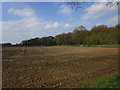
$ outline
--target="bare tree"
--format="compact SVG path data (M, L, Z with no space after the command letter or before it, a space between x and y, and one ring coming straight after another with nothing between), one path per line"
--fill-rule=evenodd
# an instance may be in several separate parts
M120 0L110 0L110 1L105 4L109 6L120 5Z
M68 6L69 5L73 8L77 10L79 8L84 9L84 5L81 4L87 4L84 2L79 2L79 0L74 0L74 2L66 2ZM110 1L106 2L106 5L111 7L115 5L120 5L120 0L108 0ZM96 2L97 3L99 4L101 2ZM91 2L91 3L95 3L95 2Z

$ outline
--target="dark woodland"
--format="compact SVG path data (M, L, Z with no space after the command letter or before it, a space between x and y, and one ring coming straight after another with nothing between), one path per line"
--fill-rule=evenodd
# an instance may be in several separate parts
M20 44L17 45L28 46L47 46L62 45L88 45L86 46L93 45L115 45L120 44L119 38L120 38L119 34L120 24L118 25L117 25L113 27L108 27L105 25L94 26L91 30L87 30L84 26L79 26L79 27L74 29L73 32L65 33L60 34L55 36L56 37L51 36L39 38L38 37L27 40L22 41Z

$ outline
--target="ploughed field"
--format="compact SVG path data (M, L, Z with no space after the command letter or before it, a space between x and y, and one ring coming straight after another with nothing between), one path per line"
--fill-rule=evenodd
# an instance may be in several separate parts
M2 84L3 88L38 88L65 87L69 87L77 85L80 85L88 81L90 81L98 79L109 76L112 74L117 72L117 68L118 68L117 64L118 58L118 49L116 48L108 48L82 47L62 46L52 46L50 47L3 47L2 50L2 78L3 82Z

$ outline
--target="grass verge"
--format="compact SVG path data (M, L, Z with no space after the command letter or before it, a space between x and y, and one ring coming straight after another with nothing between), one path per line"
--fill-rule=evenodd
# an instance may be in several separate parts
M114 74L110 77L104 78L103 79L90 82L85 83L82 85L78 86L74 86L71 88L120 88L120 72L119 74L117 73L118 74Z

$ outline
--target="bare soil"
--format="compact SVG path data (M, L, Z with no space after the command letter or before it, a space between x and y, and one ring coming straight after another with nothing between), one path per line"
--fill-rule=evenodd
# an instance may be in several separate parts
M116 48L90 48L85 47L59 46L53 46L51 47L3 47L2 50L2 75L2 79L3 83L2 84L3 88L46 88L69 87L82 84L88 81L92 81L101 78L106 77L118 71L118 49Z

